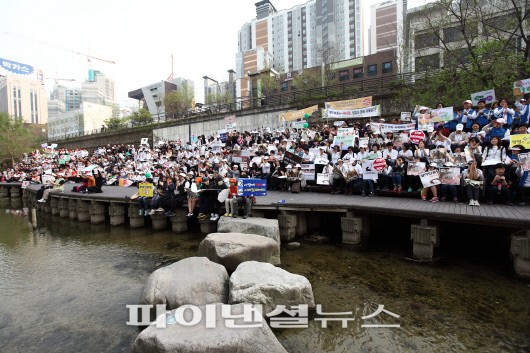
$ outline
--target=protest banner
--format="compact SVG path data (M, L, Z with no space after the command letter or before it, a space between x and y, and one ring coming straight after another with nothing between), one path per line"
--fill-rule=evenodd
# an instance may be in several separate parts
M41 143L41 148L45 149L49 146L48 145L47 143L43 143L42 145Z
M227 129L220 129L219 132L219 137L222 142L226 142L228 138L228 136Z
M312 163L303 163L305 164L301 164L301 170L304 175L306 181L314 181L315 179L315 165Z
M489 90L473 93L471 94L471 98L473 106L477 105L479 100L484 99L485 99L487 105L488 104L492 103L496 100L494 88Z
M410 135L409 137L410 141L414 144L418 144L425 139L425 134L423 131L419 130L413 130L415 131L410 131Z
M336 121L332 124L335 126L341 126L346 123L343 121L338 120L340 121Z
M454 116L454 112L453 107L443 107L445 108L433 109L431 111L431 122L445 122L453 120Z
M529 171L530 169L530 153L520 153L519 156L519 161L521 164L524 171Z
M320 185L330 185L330 174L326 173L317 173L317 184Z
M225 129L230 130L236 130L237 126L238 125L234 122L235 123L230 123L225 125Z
M416 127L414 123L404 124L396 124L376 123L372 123L372 130L375 131L379 130L382 134L386 134L387 132L391 132L393 133L401 131L405 131L404 132L412 130ZM375 130L373 129L376 128Z
M153 197L153 183L143 182L138 184L138 193L139 197Z
M225 124L235 124L236 122L236 115L230 115L225 117L224 116L224 120Z
M359 138L359 145L360 149L362 147L366 149L367 147L368 149L369 138L367 137L361 137L363 138Z
M378 105L362 108L346 110L327 109L327 119L345 118L360 118L380 116L381 114L381 107L382 106Z
M460 167L464 167L468 164L467 163L466 157L464 152L459 152L461 153L454 153L453 155L453 159L455 166Z
M357 133L355 130L355 128L338 128L337 131L337 136L344 136L357 135Z
M59 166L60 165L64 165L66 162L64 158L60 158L58 161Z
M291 123L291 127L294 128L299 129L304 128L305 124L307 124L307 122L305 121L294 121Z
M363 97L355 99L338 101L330 102L325 102L325 109L345 110L356 109L368 107L372 106L372 96L366 96L368 97Z
M314 160L314 164L321 165L327 165L329 162L328 158L319 156L316 156Z
M441 164L445 162L446 161L447 151L445 148L441 147L437 148L430 151L430 161L434 163Z
M400 147L405 143L409 142L409 138L408 133L399 133L401 134L394 135L393 144L396 147Z
M411 112L401 112L400 116L400 120L403 121L411 121Z
M266 180L259 179L243 178L239 178L237 181L238 196L267 196L267 184Z
M287 151L284 153L284 157L283 160L285 164L290 164L294 167L297 164L301 164L302 162L302 157L299 156L292 153L292 152Z
M441 184L439 177L439 174L437 170L432 170L434 171L429 171L422 173L419 174L423 187L427 188L433 186Z
M354 146L356 136L350 135L346 136L335 136L333 142L331 146L332 147L336 145L340 145L342 142L342 150L348 150L346 149L350 146Z
M52 145L51 143L51 148L54 149L56 149L58 146L58 144L54 143Z
M386 161L382 158L376 158L373 162L373 169L377 171L381 171L386 168Z
M283 112L279 114L279 121L280 123L284 123L288 121L292 121L296 120L303 119L305 114L309 114L310 115L314 112L318 110L318 105L315 105L310 107L303 109L295 111L285 112Z
M30 183L30 181L25 180L22 182L21 189L26 189L27 187Z
M418 130L426 131L431 123L431 117L430 113L426 113L424 114L420 114L418 117Z
M441 184L450 185L460 185L460 168L458 167L442 167L439 171L439 177Z
M143 145L148 145L148 138L143 138L142 137L141 142L140 144Z
M512 147L516 145L521 145L526 149L530 149L530 134L517 134L515 135L510 135L510 147Z
M514 82L514 87L513 94L516 96L521 96L526 93L530 93L530 78L528 79L520 80Z
M417 176L426 171L426 163L424 162L414 162L412 161L408 163L407 170L407 175L412 176Z
M364 171L363 174L363 179L366 180L370 180L377 181L378 179L378 173L375 171Z

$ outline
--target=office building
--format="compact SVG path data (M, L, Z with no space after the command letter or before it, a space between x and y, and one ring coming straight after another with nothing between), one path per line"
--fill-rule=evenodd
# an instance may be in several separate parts
M26 77L19 75L8 75L6 76L0 76L0 112L4 112L13 117L19 117L23 118L24 122L32 124L46 124L48 120L47 101L47 95L41 81L30 77Z
M82 102L80 109L72 110L66 112L60 113L48 120L48 138L50 139L65 138L71 136L77 136L100 130L103 125L105 120L111 118L113 114L112 107L89 102Z

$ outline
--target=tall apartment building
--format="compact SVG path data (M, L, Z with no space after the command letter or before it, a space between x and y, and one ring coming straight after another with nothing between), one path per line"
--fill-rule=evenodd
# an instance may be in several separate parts
M269 0L263 0L256 3L256 18L250 22L243 25L238 34L238 52L236 56L236 89L238 97L250 97L250 90L249 76L270 68L281 73L291 72L334 62L362 56L363 52L361 5L361 0L311 0L305 3L286 10L277 11Z
M398 1L393 0L370 6L371 20L369 35L369 54L374 54L378 52L396 48L397 42L398 16L397 18Z
M23 118L24 122L32 124L46 124L48 120L47 101L47 95L41 81L33 78L16 75L8 75L6 76L0 76L0 112L5 112L10 116Z
M115 101L115 84L114 80L106 76L101 72L96 70L90 69L88 73L88 79L82 85L82 98L83 102L88 102L105 105L113 105Z

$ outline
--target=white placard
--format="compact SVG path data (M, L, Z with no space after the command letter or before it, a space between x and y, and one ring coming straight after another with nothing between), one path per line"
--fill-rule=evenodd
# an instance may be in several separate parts
M330 185L329 178L330 180L330 174L326 173L317 173L317 184L320 185Z
M429 171L422 173L419 175L422 183L425 188L441 184L438 171L436 170L432 170L434 171Z

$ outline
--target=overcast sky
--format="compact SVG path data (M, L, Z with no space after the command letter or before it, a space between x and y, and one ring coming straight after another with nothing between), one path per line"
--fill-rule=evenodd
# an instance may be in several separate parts
M116 100L121 104L127 99L127 92L167 78L171 72L171 53L174 57L174 77L182 77L194 80L197 101L203 101L203 85L202 76L207 75L219 81L224 81L228 79L227 69L235 69L235 55L237 48L237 32L242 25L255 17L255 0L197 0L193 1L175 0L153 0L149 2L137 0L54 0L40 1L20 0L16 1L0 0L0 58L21 62L43 70L45 78L72 78L78 80L72 85L79 86L86 77L89 67L102 71L116 80ZM302 0L271 0L278 11L306 2ZM369 18L369 7L382 0L362 0L365 20ZM78 52L117 62L112 64L93 59L88 64L86 56L71 53ZM426 0L409 0L409 6L422 3ZM46 87L51 88L54 82L48 79ZM366 20L365 30L369 27Z

